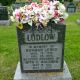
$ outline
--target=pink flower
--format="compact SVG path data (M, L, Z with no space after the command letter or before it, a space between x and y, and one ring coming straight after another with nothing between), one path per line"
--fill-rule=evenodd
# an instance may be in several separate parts
M21 15L20 11L17 9L16 9L14 14L15 14L16 19L19 20L19 19Z
M62 18L60 18L60 22L63 23L64 21L64 19Z
M34 2L32 2L31 5L33 7L38 7L38 4Z
M48 5L50 4L49 0L42 0L42 3Z
M20 13L15 13L17 14L15 15L20 17Z
M58 10L55 10L53 13L53 17L56 18L60 17L60 13L59 15Z
M30 4L27 8L27 10L33 11L31 10L33 9L31 5Z

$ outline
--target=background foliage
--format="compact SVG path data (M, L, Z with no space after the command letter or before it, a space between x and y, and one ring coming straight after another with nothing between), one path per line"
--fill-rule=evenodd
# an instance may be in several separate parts
M1 4L5 6L10 5L16 1L17 0L0 0L0 3L3 3Z
M0 3L3 3L1 4L5 6L10 5L16 1L18 1L16 0L0 0ZM31 0L33 1L37 1L38 2L40 0ZM65 1L74 1L72 0L64 0ZM58 0L61 2L64 1L62 0ZM19 1L23 1L24 0L17 0ZM26 0L26 1L27 1L28 0Z

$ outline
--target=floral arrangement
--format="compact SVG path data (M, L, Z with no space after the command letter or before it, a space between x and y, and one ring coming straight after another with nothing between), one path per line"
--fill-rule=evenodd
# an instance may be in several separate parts
M15 11L13 11L13 16L19 25L18 24L19 29L23 29L24 25L23 27L23 24L27 24L26 23L30 25L31 27L33 24L34 23L37 29L39 28L41 24L45 27L46 27L49 21L55 22L56 23L60 23L64 22L64 21L68 16L69 15L65 12L66 10L64 5L58 1L52 1L54 2L46 0L42 0L42 3L37 4L36 2L32 2L30 5L26 5L23 7L18 8L20 9L15 9Z

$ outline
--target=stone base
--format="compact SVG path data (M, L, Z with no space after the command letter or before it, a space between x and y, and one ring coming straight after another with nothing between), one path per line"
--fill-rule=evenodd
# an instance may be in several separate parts
M14 76L14 80L72 80L72 78L68 68L65 62L64 63L64 68L63 72L54 72L40 73L21 73L20 64L21 63L18 63L16 71Z
M10 22L12 21L8 20L0 20L0 25L8 25L6 26L10 25Z

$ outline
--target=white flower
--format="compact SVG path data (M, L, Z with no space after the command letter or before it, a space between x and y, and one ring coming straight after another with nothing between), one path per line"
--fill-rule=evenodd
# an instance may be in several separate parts
M59 9L60 11L64 12L66 10L65 6L61 3L60 2Z
M12 16L10 16L10 20L13 22L15 22L15 18Z
M61 2L57 1L54 1L53 4L54 6L59 4Z
M53 21L56 23L57 23L61 20L58 18L57 18Z
M35 14L40 13L41 9L40 10L37 8L33 8L33 10Z
M20 7L20 12L25 12L25 11L24 7Z
M23 24L27 23L26 19L21 19L21 23L23 23Z
M31 17L31 15L35 15L34 11L28 11L28 13Z
M31 27L32 25L32 21L28 21L28 23Z

